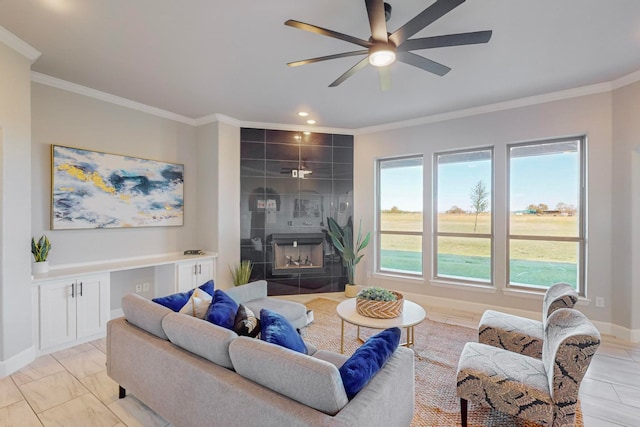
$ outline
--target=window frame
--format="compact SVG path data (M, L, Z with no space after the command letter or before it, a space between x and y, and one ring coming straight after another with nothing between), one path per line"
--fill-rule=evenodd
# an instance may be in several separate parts
M433 215L432 264L433 280L441 281L445 281L457 284L463 284L481 286L495 286L495 269L494 267L495 255L495 173L494 162L495 158L493 145L481 147L469 148L456 150L435 152L433 155L433 174L432 217ZM491 190L490 195L491 201L490 205L491 215L491 233L470 233L438 232L439 209L438 200L438 160L440 155L450 155L477 152L480 151L490 151L490 174ZM438 237L489 238L490 242L490 276L489 280L467 278L462 276L438 275Z
M506 215L507 219L506 230L506 288L517 290L538 290L543 291L549 287L512 283L510 274L511 266L511 240L528 240L550 242L565 242L578 243L578 276L577 291L579 295L584 297L586 293L586 225L587 221L586 214L586 203L587 139L586 135L580 135L522 142L506 145ZM578 237L529 235L511 235L511 149L515 147L531 146L571 141L578 141L579 158L578 162L579 170L579 196L577 213L579 217Z
M421 160L422 166L422 191L424 195L424 154L415 154L380 158L376 159L376 206L375 213L376 217L375 222L375 272L382 274L402 276L413 278L424 278L424 241L425 237L424 216L424 201L423 199L422 218L422 231L418 232L410 231L386 231L382 230L381 186L381 164L387 161L396 161L406 159L417 159ZM409 271L401 270L383 269L381 257L381 244L383 235L418 236L422 238L422 245L420 253L422 260L420 273L414 273Z

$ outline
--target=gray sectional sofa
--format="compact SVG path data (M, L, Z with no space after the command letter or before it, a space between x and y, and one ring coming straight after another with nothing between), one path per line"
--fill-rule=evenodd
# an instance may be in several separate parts
M338 369L348 357L309 346L309 356L261 340L238 336L233 332L200 319L177 313L132 293L122 298L125 317L111 320L107 327L107 373L120 387L120 398L128 391L177 427L224 426L323 426L363 427L378 426L409 426L414 412L414 364L413 351L399 347L385 365L352 400L347 399ZM237 301L259 312L254 292L263 285L259 284L254 288L235 288L228 293ZM296 309L285 303L284 315L294 322ZM282 301L269 298L263 300L264 305L276 305Z

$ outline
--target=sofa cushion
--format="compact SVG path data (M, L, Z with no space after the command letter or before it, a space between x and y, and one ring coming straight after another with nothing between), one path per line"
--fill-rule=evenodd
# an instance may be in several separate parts
M183 307L188 302L194 291L193 289L185 292L177 293L162 297L153 298L152 301L171 309L175 312L179 312ZM209 295L213 295L214 291L214 283L212 279L204 284L198 287Z
M377 334L370 338L360 347L355 352L340 368L339 370L348 398L352 399L371 379L384 365L398 347L401 333L400 329L396 327L387 329Z
M194 317L181 315L177 313L169 313L162 321L163 328L169 340L174 344L188 351L226 368L232 369L233 367L229 354L229 345L238 335L234 332Z
M184 314L202 319L204 318L212 300L212 295L209 294L203 291L199 288L194 290L191 296L187 302L179 311L179 313Z
M255 313L260 313L260 310L264 308L274 311L282 315L291 323L293 327L298 329L306 326L307 321L306 308L303 304L292 301L288 301L276 298L268 297L259 298L244 302L242 303L251 309Z
M125 295L122 299L122 308L128 322L164 340L169 339L162 328L162 320L167 315L173 313L170 309L159 304L157 304L139 295L131 293Z
M288 321L285 317L280 314L264 308L260 312L260 316L261 332L260 336L261 340L274 344L305 354L308 352L304 342L298 332Z
M233 330L240 336L248 336L254 338L260 333L260 321L250 309L242 304L240 304L238 308L234 322Z
M214 291L213 298L204 319L214 324L228 329L233 330L236 315L238 308L238 304L225 293L219 289Z
M289 350L283 347L246 337L239 337L230 343L229 352L234 368L238 374L265 387L288 397L312 408L330 415L334 415L342 409L348 402L347 398L338 369L331 363Z

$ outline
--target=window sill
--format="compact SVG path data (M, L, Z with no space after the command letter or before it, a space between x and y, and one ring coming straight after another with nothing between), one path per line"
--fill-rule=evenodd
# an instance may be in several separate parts
M391 273L377 272L370 275L370 277L377 279L391 279L399 281L404 281L411 284L422 283L424 282L424 278L421 276L415 276L395 274Z
M519 298L536 299L542 301L544 296L544 290L538 291L527 290L521 289L514 289L506 288L501 291L506 295L509 296L521 297ZM580 296L579 296L578 300L577 305L584 306L590 305L592 301L590 299Z
M461 289L493 294L497 292L496 288L490 285L483 285L466 283L454 282L439 280L431 280L430 282L432 286L437 287L441 287L453 289Z

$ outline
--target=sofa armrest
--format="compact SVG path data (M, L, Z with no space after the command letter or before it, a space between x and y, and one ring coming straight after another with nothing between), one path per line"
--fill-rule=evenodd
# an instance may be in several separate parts
M260 298L264 298L267 297L267 282L264 280L261 280L252 282L223 291L239 304L244 304L245 302Z
M409 426L413 417L415 402L414 351L404 347L399 347L383 367L371 380L334 418L331 426L365 427L374 425L399 427L404 426Z

